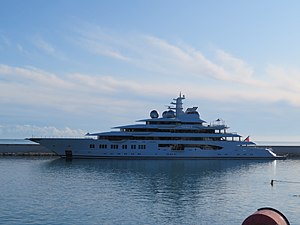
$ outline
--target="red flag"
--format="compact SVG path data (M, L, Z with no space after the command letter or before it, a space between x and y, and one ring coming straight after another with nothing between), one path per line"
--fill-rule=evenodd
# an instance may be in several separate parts
M250 142L250 136L247 136L244 141L249 142Z

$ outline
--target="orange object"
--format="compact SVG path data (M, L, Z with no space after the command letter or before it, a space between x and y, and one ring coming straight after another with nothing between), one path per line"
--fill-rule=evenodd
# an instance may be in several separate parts
M290 225L289 221L287 219L282 213L275 209L271 208L262 208L260 209L259 209L254 213L245 219L242 225Z

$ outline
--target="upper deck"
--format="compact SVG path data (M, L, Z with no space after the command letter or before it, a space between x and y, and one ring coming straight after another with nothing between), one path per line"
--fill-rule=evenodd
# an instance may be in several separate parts
M180 94L178 98L175 99L171 104L175 106L168 106L168 110L164 111L160 117L159 114L155 109L150 112L150 118L139 120L136 122L145 122L142 124L135 124L113 127L119 129L119 131L109 132L105 132L89 134L87 135L97 136L110 135L115 136L118 134L121 136L126 135L146 133L158 133L155 135L172 135L177 134L185 136L191 134L206 136L216 137L242 137L235 133L227 133L226 131L229 127L226 126L224 120L218 119L209 125L205 125L206 122L200 118L200 114L196 111L198 107L187 108L184 112L182 100L186 98Z

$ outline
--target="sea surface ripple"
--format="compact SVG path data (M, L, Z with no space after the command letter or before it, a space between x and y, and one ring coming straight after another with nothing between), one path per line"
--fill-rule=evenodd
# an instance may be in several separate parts
M92 160L79 160L67 161L53 157L7 157L0 157L0 224L12 225L27 224L159 224L188 224L241 225L244 219L253 213L259 208L266 207L276 208L288 218L291 224L300 224L299 210L300 198L300 165L300 159L292 159L280 161L234 160ZM273 186L269 185L272 179L276 180Z

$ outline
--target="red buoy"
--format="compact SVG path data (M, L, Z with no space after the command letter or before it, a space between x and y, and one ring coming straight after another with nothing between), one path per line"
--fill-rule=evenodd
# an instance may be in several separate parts
M286 225L290 225L289 221L287 219L282 213L275 209L271 208L260 208L254 213L245 219L242 225Z

